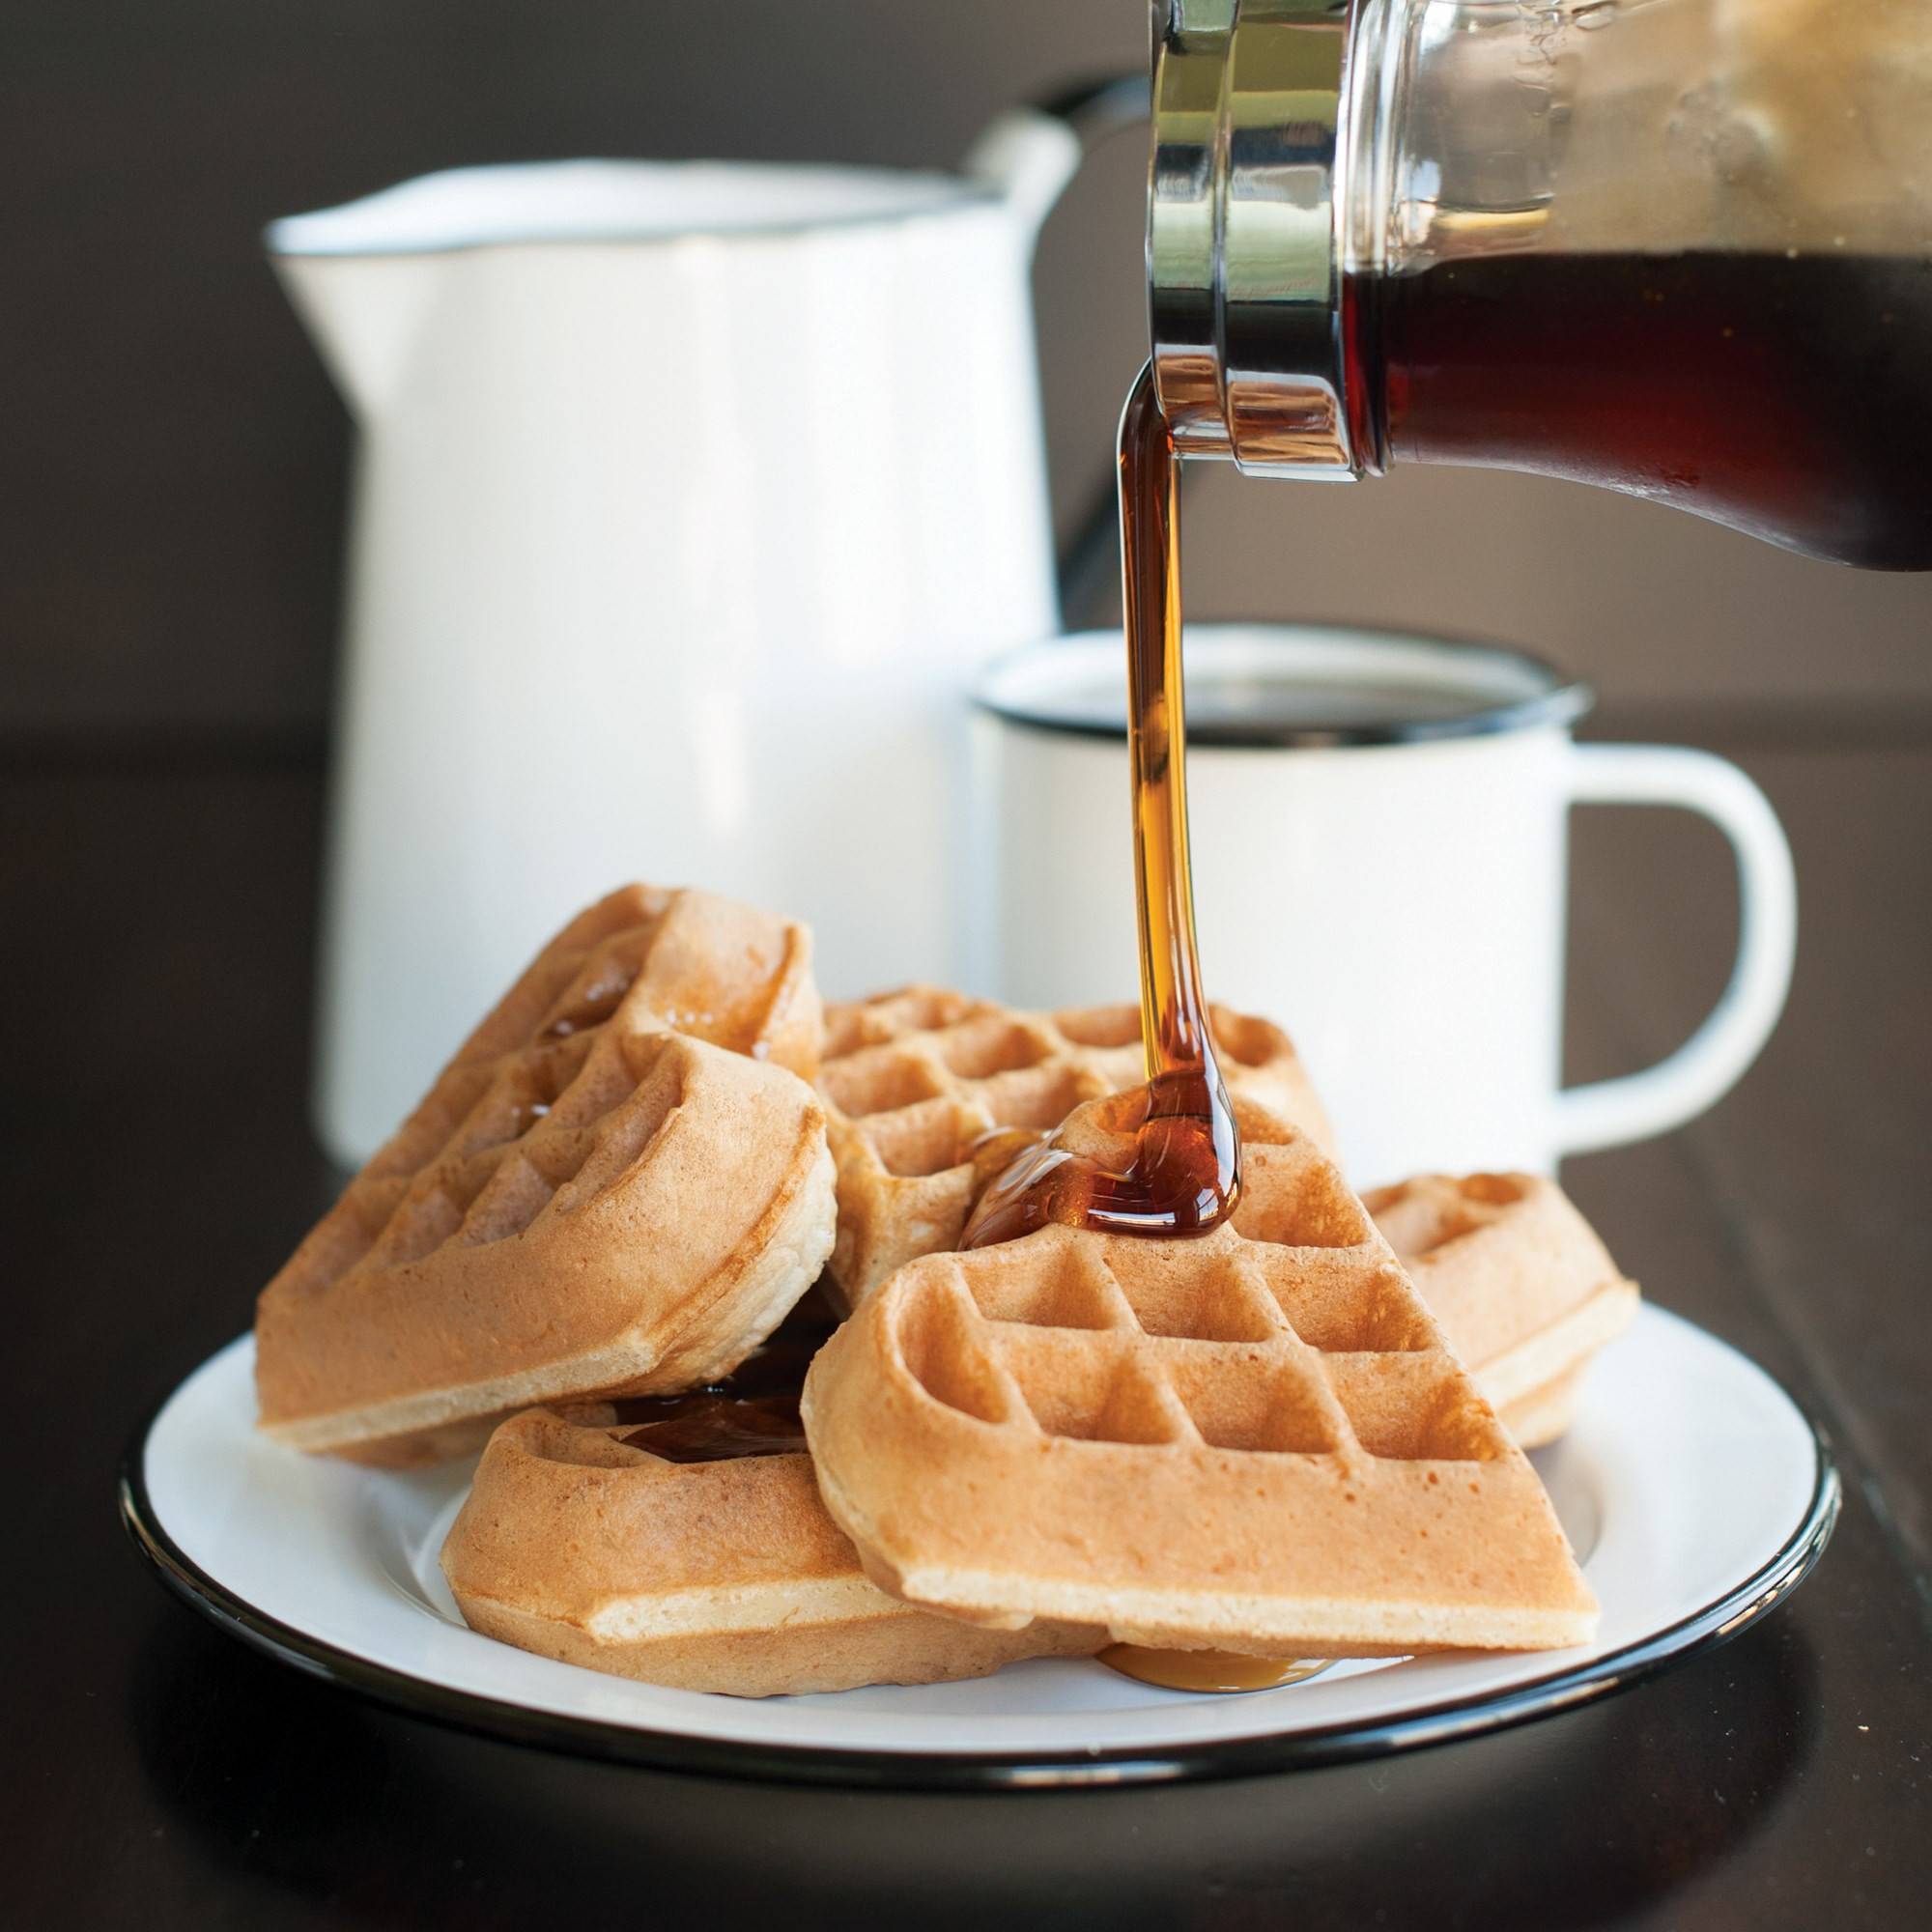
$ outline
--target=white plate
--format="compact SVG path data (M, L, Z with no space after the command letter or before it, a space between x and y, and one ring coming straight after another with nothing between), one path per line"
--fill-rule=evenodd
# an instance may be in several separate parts
M169 1582L227 1628L271 1653L394 1703L472 1727L595 1754L710 1770L879 1782L1100 1782L1252 1770L1377 1752L1465 1734L1587 1700L1738 1632L1799 1582L1822 1548L1836 1514L1837 1482L1826 1448L1795 1404L1751 1362L1687 1321L1650 1306L1591 1369L1572 1432L1535 1459L1604 1609L1599 1638L1590 1647L1528 1654L1460 1653L1391 1662L1344 1664L1301 1685L1245 1695L1193 1695L1140 1686L1089 1660L1034 1660L974 1682L750 1701L633 1683L528 1655L464 1627L436 1566L440 1544L469 1484L470 1462L402 1475L295 1454L255 1433L251 1341L242 1338L194 1372L158 1411L123 1471L123 1510L132 1535Z

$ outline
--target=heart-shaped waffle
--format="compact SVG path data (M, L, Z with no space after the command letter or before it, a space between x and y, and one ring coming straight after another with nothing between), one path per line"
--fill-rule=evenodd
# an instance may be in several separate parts
M1452 1647L1547 1648L1587 1640L1597 1609L1536 1474L1476 1389L1359 1203L1313 1142L1287 1129L1280 1144L1249 1146L1236 1220L1198 1239L1146 1240L1049 1227L1009 1244L916 1260L867 1299L812 1364L802 1410L826 1506L888 1593L995 1628L1019 1629L1034 1617L1106 1627L1119 1640L1159 1647L1217 1647L1265 1656L1373 1656Z
M1596 1233L1553 1181L1524 1173L1417 1177L1365 1195L1363 1202L1453 1345L1518 1442L1527 1448L1551 1440L1570 1425L1583 1370L1596 1350L1628 1327L1640 1298L1636 1284L1624 1278Z
M838 1169L839 1225L830 1271L848 1303L855 1305L907 1260L956 1246L981 1182L969 1151L977 1138L1002 1127L1051 1133L1081 1103L1138 1085L1146 1078L1139 1007L1124 1004L1043 1013L1019 1010L934 986L918 985L860 1002L828 1005L818 1086L829 1106L828 1135ZM1210 1020L1226 1085L1244 1115L1255 1108L1329 1147L1332 1129L1290 1039L1273 1024L1214 1007Z
M473 1444L492 1419L514 1407L596 1391L680 1387L723 1374L759 1342L819 1273L833 1237L837 1199L820 1101L790 1065L810 1072L820 1021L806 928L705 895L628 888L586 911L553 941L455 1057L402 1130L371 1160L262 1293L257 1310L257 1384L263 1429L291 1445L389 1463L428 1461Z

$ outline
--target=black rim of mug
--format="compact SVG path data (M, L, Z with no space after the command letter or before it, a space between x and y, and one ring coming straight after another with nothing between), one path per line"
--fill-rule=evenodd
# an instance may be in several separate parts
M1204 643L1244 633L1262 634L1287 642L1327 640L1373 648L1422 649L1469 662L1478 658L1520 671L1526 670L1545 687L1526 696L1447 717L1410 721L1336 722L1318 724L1260 722L1250 724L1219 719L1188 720L1188 749L1272 750L1390 746L1495 735L1544 726L1569 726L1589 712L1595 701L1594 689L1534 653L1486 640L1393 628L1232 619L1188 627ZM1022 655L1046 660L1058 644L1103 639L1114 634L1095 630L1027 647L990 666L973 698L976 706L1003 723L1048 735L1123 741L1125 723L1062 715L1048 709L991 696L987 684Z

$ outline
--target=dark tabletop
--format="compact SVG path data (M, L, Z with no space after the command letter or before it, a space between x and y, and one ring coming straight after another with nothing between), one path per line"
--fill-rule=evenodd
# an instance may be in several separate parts
M42 754L0 762L0 1009L10 1017L0 1186L0 1282L23 1327L3 1425L14 1533L0 1597L0 1829L8 1841L0 1917L14 1926L270 1927L916 1923L1205 1927L1919 1926L1932 1918L1932 1597L1927 1559L1932 1527L1932 741L1908 729L1767 731L1703 720L1689 734L1741 758L1770 792L1797 846L1804 927L1790 1011L1757 1069L1706 1120L1669 1139L1572 1163L1566 1180L1645 1293L1748 1350L1824 1419L1846 1477L1842 1524L1812 1579L1747 1634L1634 1691L1476 1741L1293 1776L1127 1791L953 1797L760 1786L582 1763L395 1716L242 1649L161 1593L114 1522L114 1469L130 1427L186 1370L247 1324L253 1293L332 1193L303 1121L322 760L306 748ZM1590 1078L1649 1061L1686 1034L1722 979L1736 902L1716 835L1667 813L1623 810L1578 819L1571 1074Z

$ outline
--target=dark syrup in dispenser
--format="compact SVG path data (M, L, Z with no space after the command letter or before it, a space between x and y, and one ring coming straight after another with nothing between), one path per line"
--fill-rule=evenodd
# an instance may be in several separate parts
M1817 252L1728 252L1715 249L1669 254L1526 252L1444 260L1414 273L1349 275L1344 286L1344 326L1358 440L1385 463L1422 462L1522 469L1596 483L1692 511L1810 556L1872 569L1932 569L1932 260Z

